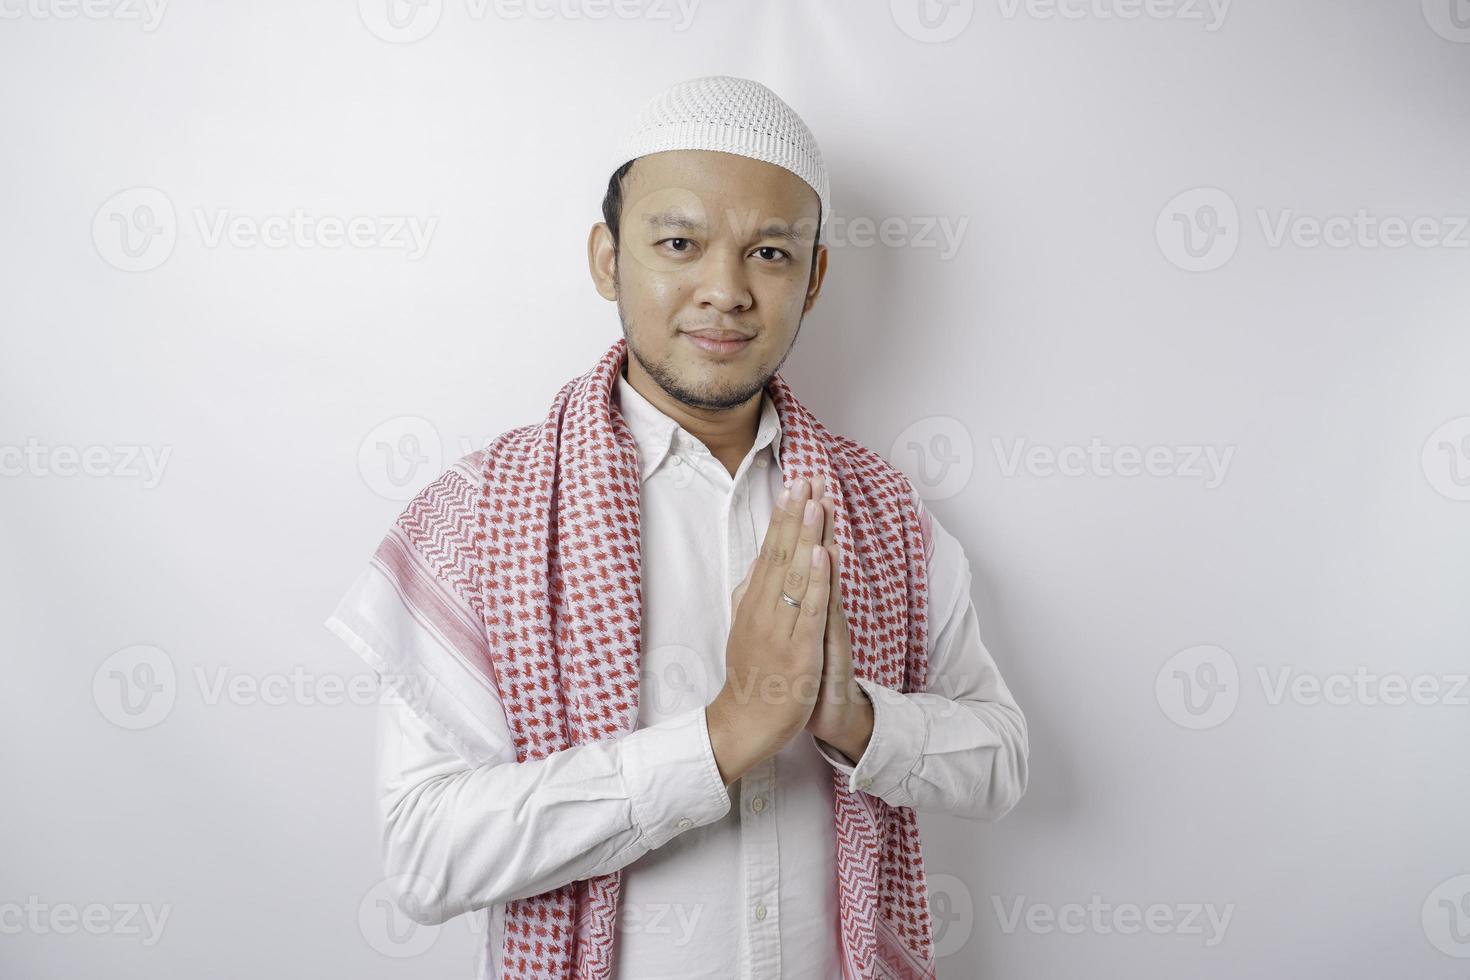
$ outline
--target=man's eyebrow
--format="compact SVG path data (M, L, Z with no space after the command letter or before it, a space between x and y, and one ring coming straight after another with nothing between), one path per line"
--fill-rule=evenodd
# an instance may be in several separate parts
M694 231L701 232L706 230L705 224L701 221L681 212L667 210L646 215L646 223L651 228L673 228L688 231Z
M646 224L652 229L674 229L692 232L707 232L707 225L702 221L678 210L667 210L649 214L645 218ZM804 244L806 240L800 232L782 223L773 222L765 225L756 232L756 238L776 238L798 245Z
M788 241L793 244L800 245L805 243L805 239L795 230L780 224L768 224L758 232L757 238L776 238Z

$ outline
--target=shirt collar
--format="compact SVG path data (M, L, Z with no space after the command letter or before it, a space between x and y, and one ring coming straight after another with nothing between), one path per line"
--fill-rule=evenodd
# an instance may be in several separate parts
M678 441L690 447L698 445L697 440L646 398L619 372L615 388L618 406L637 446L640 468L640 481L645 480L662 462ZM767 444L779 464L781 433L779 415L768 392L762 391L761 412L752 452L757 456Z

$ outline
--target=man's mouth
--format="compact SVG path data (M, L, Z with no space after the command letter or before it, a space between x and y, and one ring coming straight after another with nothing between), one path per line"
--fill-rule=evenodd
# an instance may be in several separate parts
M695 345L708 352L718 354L733 354L743 349L750 342L750 338L736 331L710 328L683 334Z

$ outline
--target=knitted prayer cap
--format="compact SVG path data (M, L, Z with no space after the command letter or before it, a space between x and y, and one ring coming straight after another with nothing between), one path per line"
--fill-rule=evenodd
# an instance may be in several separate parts
M705 76L679 82L647 102L618 140L612 171L638 157L657 152L686 149L722 151L761 160L789 170L811 186L819 197L821 212L819 227L824 227L831 212L828 174L815 138L799 115L769 88L752 80L730 76Z

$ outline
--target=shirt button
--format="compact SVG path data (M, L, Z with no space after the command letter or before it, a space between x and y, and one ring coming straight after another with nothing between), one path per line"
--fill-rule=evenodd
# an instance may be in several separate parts
M764 468L768 466L770 461L765 457L763 456L756 459L755 464L757 467Z
M871 777L865 777L859 780L858 785L862 788L866 789L872 786L873 780Z
M753 810L758 813L764 811L766 804L765 797L757 796L752 801L751 805Z
M684 830L693 826L693 822L692 819L686 817L678 820L675 826L677 829Z
M682 465L684 461L679 455L676 454L671 457L672 464L676 466Z
M755 917L758 921L764 919L766 915L766 908L763 903L758 902L755 907L754 911Z

